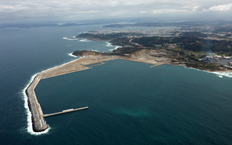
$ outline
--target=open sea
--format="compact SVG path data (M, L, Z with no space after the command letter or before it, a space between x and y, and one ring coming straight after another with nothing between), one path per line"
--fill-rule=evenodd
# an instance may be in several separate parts
M31 77L35 74L41 71L78 58L68 55L76 50L85 50L110 51L116 47L110 45L104 41L98 41L68 40L62 38L71 37L85 31L102 29L100 25L94 25L90 26L70 27L51 27L24 29L0 29L0 145L70 145L161 145L232 145L232 128L231 124L232 120L232 78L227 75L210 73L180 66L163 65L151 68L149 64L120 60L107 61L104 65L95 66L90 69L42 80L40 82L35 90L38 99L45 114L57 112L67 109L89 106L89 109L51 117L45 118L46 122L50 126L50 130L46 133L35 135L28 130L27 109L26 109L23 91L30 81Z

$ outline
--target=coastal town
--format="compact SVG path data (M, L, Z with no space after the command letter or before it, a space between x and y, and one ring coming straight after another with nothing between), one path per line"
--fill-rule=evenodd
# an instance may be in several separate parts
M121 29L109 30L89 31L86 33L96 34L100 34L119 33L125 33L127 37L133 38L146 37L151 37L155 36L162 37L177 37L186 36L197 37L202 39L211 40L217 40L219 41L224 40L231 41L232 39L232 26L228 24L223 25L221 26L217 26L209 24L201 26L203 25L200 24L195 26L187 25L180 25L172 26L171 24L167 26L153 27L152 26L145 29L137 30L138 29L133 29L133 27L129 27L128 29ZM117 24L117 27L109 25L104 27L110 27L115 28L119 27Z
M173 64L180 64L199 69L214 71L221 71L228 70L232 69L231 65L232 59L232 30L232 26L223 26L219 27L211 26L206 26L164 27L159 27L154 29L150 28L148 29L136 30L131 27L127 29L104 30L94 31L90 31L77 35L72 39L84 38L89 40L102 41L108 41L112 44L120 47L112 52L111 55L117 55L130 57L134 53L143 49L154 50L158 49L168 51L169 53L173 53L173 55L169 56L172 60Z

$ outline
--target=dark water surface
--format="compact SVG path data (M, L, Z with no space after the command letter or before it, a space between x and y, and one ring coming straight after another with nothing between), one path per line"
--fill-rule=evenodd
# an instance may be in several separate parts
M121 60L108 61L106 64L94 67L88 70L73 73L43 80L39 84L35 90L39 101L45 114L60 111L65 109L89 106L89 109L77 112L46 118L46 121L52 129L46 134L36 136L32 135L27 132L27 119L22 92L32 75L47 68L75 59L67 55L72 51L85 49L89 50L93 49L101 51L108 51L111 47L107 47L105 42L85 42L63 40L62 37L69 37L88 30L94 30L99 29L99 26L86 26L84 27L50 28L24 29L1 29L0 32L0 105L0 144L18 144L22 145L49 144L63 145L63 144L102 145L106 144L113 145L132 145L153 144L170 145L184 144L189 145L193 144L210 145L232 144L232 129L231 125L232 119L232 88L232 79L227 77L219 78L217 75L178 66L164 65L152 68L149 68L150 64L145 64Z
M230 86L232 85L232 81L228 78L222 79L214 75L181 67L166 65L160 66L153 68L149 68L150 65L122 60L108 61L105 65L94 67L92 69L43 80L40 83L36 88L36 92L45 114L60 111L65 109L89 106L88 110L57 116L46 118L47 122L51 127L50 135L58 135L57 143L64 141L66 137L70 138L69 143L90 144L164 144L229 144L232 128L230 125L232 113L231 103L232 103Z

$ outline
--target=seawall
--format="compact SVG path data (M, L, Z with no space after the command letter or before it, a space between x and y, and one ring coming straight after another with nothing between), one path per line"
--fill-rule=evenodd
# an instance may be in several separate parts
M27 89L26 88L26 93L28 97L28 105L32 115L33 130L36 132L40 132L46 130L48 127L44 119L42 110L40 105L37 99L36 95L34 91L35 88L39 82L42 76L41 74L38 74L34 79Z

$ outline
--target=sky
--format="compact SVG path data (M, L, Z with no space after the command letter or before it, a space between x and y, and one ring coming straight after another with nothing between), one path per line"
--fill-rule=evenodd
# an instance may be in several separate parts
M202 20L213 19L231 19L232 13L232 0L0 0L0 23L20 22L35 21L59 21L61 22L78 21L96 19L135 18L139 18L148 17L156 19L161 18L161 19L173 21L173 20L196 19Z

